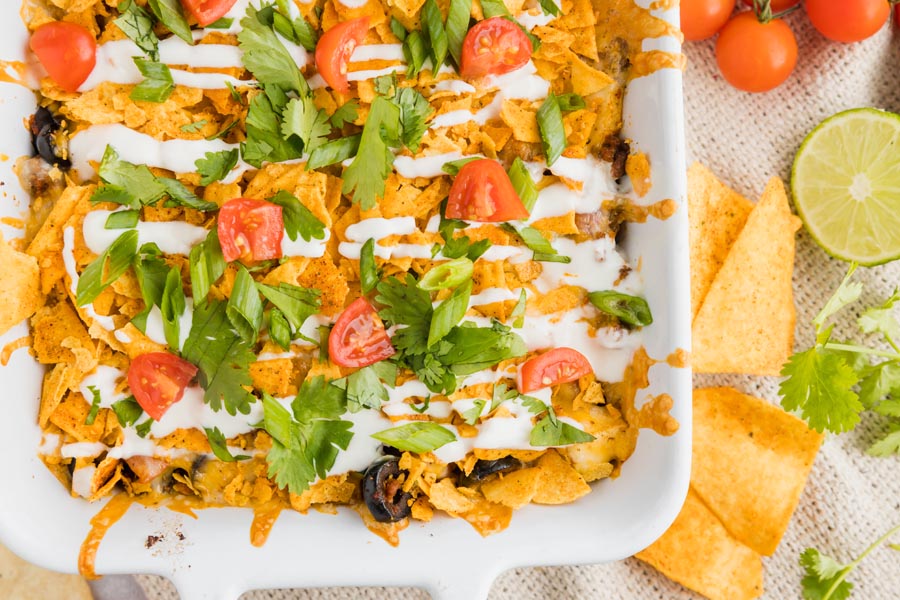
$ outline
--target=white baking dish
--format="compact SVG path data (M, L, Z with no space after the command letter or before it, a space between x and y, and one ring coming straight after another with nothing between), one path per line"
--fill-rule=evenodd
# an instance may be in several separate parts
M653 394L668 392L676 400L673 414L682 425L678 433L667 439L643 430L636 451L618 479L599 482L592 493L572 505L549 507L529 506L515 513L510 528L499 534L483 539L465 521L439 517L429 524L414 523L402 534L399 548L390 547L368 531L353 512L343 511L338 515L283 513L263 549L249 545L250 510L209 509L195 520L170 512L135 507L105 536L97 558L98 573L153 573L172 578L185 600L233 600L246 590L271 587L381 585L426 587L436 598L484 599L494 578L504 570L518 566L593 563L623 559L650 544L671 524L683 503L689 481L691 428L691 382L689 369L673 369L664 363L652 367L650 388L639 393L638 402ZM653 185L646 204L673 197L680 207L671 219L630 226L627 248L630 257L641 256L648 297L655 319L645 338L649 355L662 359L677 348L688 348L690 331L687 220L685 202L682 72L670 69L632 82L625 101L625 133L651 158ZM74 572L80 546L89 529L89 520L102 506L72 498L36 457L41 434L35 423L43 369L21 350L6 368L0 369L0 439L7 455L0 492L0 539L24 558L54 570ZM21 122L35 109L32 94L18 85L0 84L0 121L4 134L0 151L11 158L0 162L0 216L22 217L29 203L11 170L15 157L30 153L29 138ZM0 2L0 58L22 60L28 39L19 17L19 1ZM23 324L0 340L1 345L28 333ZM144 548L148 535L163 536L151 549ZM666 12L666 17L677 23L677 10ZM665 40L666 49L677 48L675 40Z

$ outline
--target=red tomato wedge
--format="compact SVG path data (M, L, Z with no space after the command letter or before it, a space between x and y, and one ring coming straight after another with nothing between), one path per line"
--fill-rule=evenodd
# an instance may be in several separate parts
M215 22L224 16L235 4L237 0L180 0L184 9L202 28Z
M127 377L130 389L137 402L151 418L157 421L161 419L170 407L181 400L188 384L196 375L198 371L196 366L172 354L165 352L155 352L137 356L131 363Z
M479 159L465 164L460 170L451 187L446 212L446 218L482 222L500 222L528 218L529 213L518 196L508 175L500 164L490 159Z
M383 323L372 305L364 298L360 297L348 306L337 320L329 336L329 355L332 362L343 367L365 367L392 356L395 352Z
M87 29L77 24L64 22L50 22L39 27L31 36L30 47L54 82L65 91L75 94L96 66L97 41Z
M329 86L341 93L347 93L349 89L347 74L351 55L357 46L364 40L369 27L369 17L362 17L340 23L327 31L318 41L315 52L315 61L318 72Z
M585 356L572 348L560 347L528 360L521 366L519 376L519 391L527 393L550 386L574 381L593 372L591 365Z
M284 232L283 211L281 206L266 201L243 198L227 201L221 208L218 219L218 234L224 258L228 263L240 259L246 263L281 258Z
M461 59L460 74L464 79L475 79L490 75L499 75L519 69L527 63L532 54L532 43L519 26L500 16L486 19L478 23L469 30L463 42Z

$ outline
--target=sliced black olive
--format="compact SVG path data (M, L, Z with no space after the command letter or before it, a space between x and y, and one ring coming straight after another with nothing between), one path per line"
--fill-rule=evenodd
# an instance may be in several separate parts
M39 107L32 119L30 125L34 150L45 161L62 169L67 169L71 167L71 162L67 159L61 159L56 140L61 126L52 113L46 107Z
M411 494L403 491L399 477L401 473L399 466L399 458L390 458L372 464L367 468L362 481L362 489L364 501L375 520L379 522L396 522L408 517L411 511L410 506Z
M468 477L469 481L481 481L493 474L520 469L525 465L519 460L509 456L494 460L478 460Z
M393 447L386 445L382 445L382 454L390 456L401 457L402 453L397 449Z

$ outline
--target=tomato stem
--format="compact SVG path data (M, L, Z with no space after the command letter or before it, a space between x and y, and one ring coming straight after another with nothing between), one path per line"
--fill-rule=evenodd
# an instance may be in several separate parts
M771 6L771 0L754 0L753 5L753 9L760 23L766 24L776 19L780 19L801 8L800 3L777 13L773 13ZM900 2L900 0L888 0L892 3Z

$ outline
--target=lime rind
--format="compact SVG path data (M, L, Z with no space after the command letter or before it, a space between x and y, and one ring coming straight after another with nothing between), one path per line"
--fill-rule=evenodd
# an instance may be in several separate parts
M797 211L813 239L829 254L839 259L867 266L875 266L900 258L900 115L871 108L860 108L839 113L825 120L807 136L796 155L792 170L791 186Z

